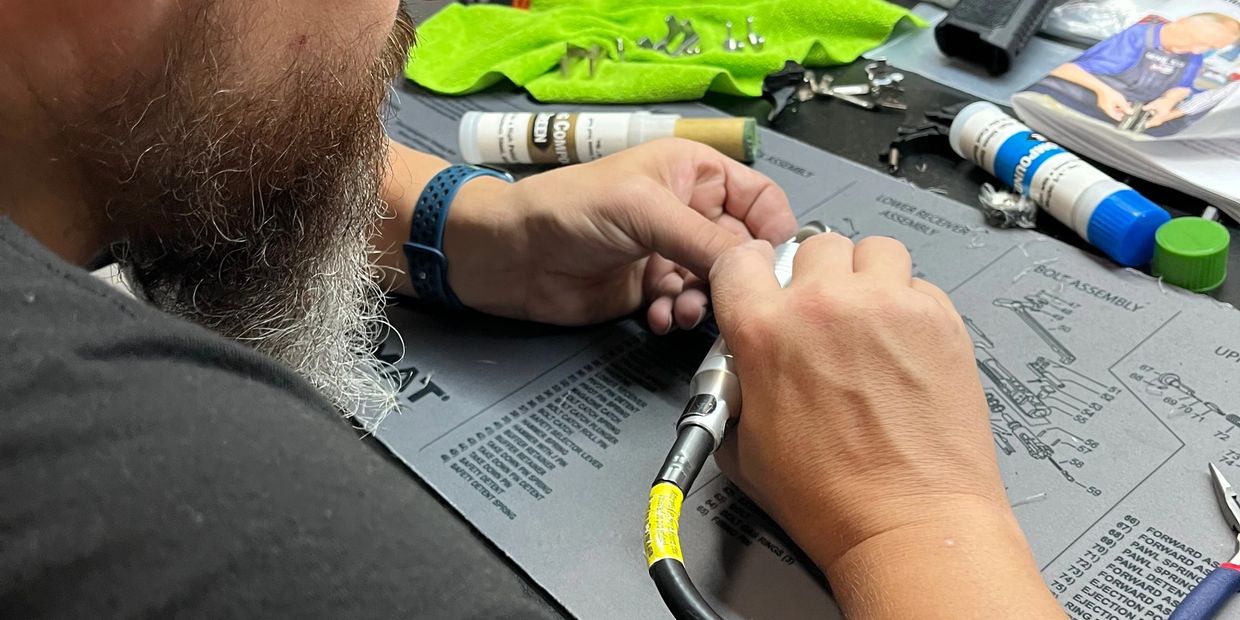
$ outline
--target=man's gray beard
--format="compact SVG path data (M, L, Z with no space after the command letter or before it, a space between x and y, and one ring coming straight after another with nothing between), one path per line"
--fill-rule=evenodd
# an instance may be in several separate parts
M387 364L375 358L376 343L386 332L385 301L371 257L370 230L341 230L339 236L317 247L314 258L304 261L302 273L293 275L296 285L268 279L254 278L250 289L230 293L255 302L247 310L216 317L190 306L167 308L178 314L249 345L279 360L310 382L348 417L352 417L367 431L372 431L386 414L398 408L397 391ZM364 194L342 199L354 203L349 207L373 222L381 217L384 209L375 187Z
M188 281L170 285L153 283L153 273L165 268L176 269L175 263L165 267L159 258L143 259L121 254L127 273L150 302L168 312L204 326L268 354L305 378L345 414L367 431L373 431L385 416L398 408L397 388L390 365L374 357L376 344L389 328L384 312L385 300L372 259L371 227L350 226L307 245L287 271L284 278L273 278L266 268L252 270L241 261L227 261L218 273L219 281L236 283L227 287L206 287L200 282L188 289ZM326 202L359 215L356 220L378 221L386 208L376 197L379 188L360 182L357 194ZM286 245L260 233L235 240L267 248ZM196 251L177 250L181 256L221 252L206 242ZM362 178L374 172L359 170L356 177ZM218 229L210 222L208 229Z
M117 253L135 289L156 307L246 344L275 358L305 378L345 414L369 432L398 405L396 388L387 364L375 358L376 343L386 332L385 299L371 255L374 251L370 239L387 208L378 197L377 160L367 157L341 173L347 179L334 195L320 193L309 210L335 212L335 223L311 222L315 215L302 215L297 208L280 207L289 217L269 212L251 230L241 231L225 222L205 217L195 222L195 235L171 241L164 238L150 240L151 247L134 241ZM232 202L219 196L215 207L199 210L205 216L228 209ZM197 170L221 170L218 164L202 163Z
M323 65L290 76L280 97L234 89L216 67L181 66L165 75L160 96L147 104L129 132L120 155L130 176L123 179L108 214L130 231L128 243L117 253L136 291L159 308L247 344L279 360L304 377L344 413L369 431L398 406L397 389L387 364L375 358L376 341L385 331L384 298L371 257L371 239L387 209L378 196L388 156L380 108L409 41L399 24L387 54L362 78L350 67ZM200 50L182 58L212 58Z

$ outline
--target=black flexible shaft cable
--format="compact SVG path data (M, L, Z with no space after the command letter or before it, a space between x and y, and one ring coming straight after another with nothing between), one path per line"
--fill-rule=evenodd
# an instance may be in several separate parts
M721 443L729 420L741 414L741 391L733 357L724 339L719 336L690 381L690 399L677 424L678 429L676 440L650 490L644 541L649 572L668 608L678 620L721 620L694 585L685 568L679 535L679 521L683 502L706 461ZM781 287L791 282L794 257L801 242L827 229L820 222L811 222L799 230L795 239L780 245L775 251L774 271Z
M645 547L650 575L665 603L677 620L722 620L691 582L683 561L679 537L679 519L684 496L688 494L702 467L714 449L714 439L708 431L696 426L685 426L678 434L676 440L652 486L646 524Z

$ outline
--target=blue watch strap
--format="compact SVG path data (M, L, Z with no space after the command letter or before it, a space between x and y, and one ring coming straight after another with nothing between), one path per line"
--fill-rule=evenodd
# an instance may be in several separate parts
M449 286L447 258L443 252L443 238L450 205L462 185L475 178L486 176L499 178L512 182L513 178L507 173L476 166L457 164L442 170L432 178L420 195L414 209L409 239L403 246L409 269L409 276L415 292L420 299L459 310L463 305Z

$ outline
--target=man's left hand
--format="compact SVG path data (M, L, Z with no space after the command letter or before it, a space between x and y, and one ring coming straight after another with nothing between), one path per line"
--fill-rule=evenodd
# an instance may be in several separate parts
M1171 111L1178 102L1169 99L1165 97L1161 97L1146 104L1143 108L1145 111L1152 112L1154 118L1165 116Z
M1180 87L1170 89L1160 96L1144 105L1143 110L1153 113L1146 126L1152 128L1160 125L1171 119L1177 105L1187 98L1190 93L1188 89Z
M649 302L647 316L652 331L659 333L695 327L705 315L708 300L704 281L719 254L754 237L778 244L794 234L796 223L784 192L767 177L700 143L668 138L638 146L599 160L545 172L509 185L485 178L464 185L453 206L445 235L450 284L464 305L493 314L562 325L586 324L623 316Z

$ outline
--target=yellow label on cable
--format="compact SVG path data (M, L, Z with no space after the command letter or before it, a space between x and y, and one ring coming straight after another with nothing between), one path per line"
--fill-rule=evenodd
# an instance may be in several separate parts
M678 532L678 525L683 499L683 492L672 483L662 482L652 487L647 514L644 542L646 558L649 566L663 559L672 559L684 563Z

